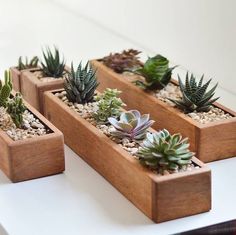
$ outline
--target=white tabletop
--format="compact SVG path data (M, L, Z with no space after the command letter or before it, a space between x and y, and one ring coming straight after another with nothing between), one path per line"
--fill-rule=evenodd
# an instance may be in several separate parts
M10 235L63 235L94 234L113 235L120 234L124 235L133 233L137 235L142 234L150 235L155 234L171 234L196 228L236 218L236 158L216 162L209 164L212 171L212 186L213 204L210 212L167 222L156 225L141 212L102 177L66 146L66 170L64 174L13 184L0 171L0 235L5 235L4 229ZM80 60L99 57L109 52L131 47L137 48L133 43L99 26L60 7L49 1L29 0L14 1L10 0L6 1L0 0L0 75L4 69L15 64L19 55L29 55L40 54L41 47L47 44L57 44L66 56L69 65L71 59L79 63ZM223 103L230 107L235 109L235 97L219 89L219 94L224 96Z

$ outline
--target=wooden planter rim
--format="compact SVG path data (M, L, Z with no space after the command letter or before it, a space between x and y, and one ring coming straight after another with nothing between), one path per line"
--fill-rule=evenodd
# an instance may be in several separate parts
M126 160L130 161L137 167L146 174L152 179L156 182L162 182L167 181L173 179L185 177L187 175L195 175L200 174L204 171L208 172L209 168L202 162L195 157L192 158L192 162L196 165L200 167L199 169L193 169L195 170L181 172L165 175L159 176L140 164L137 159L136 159L121 147L104 134L100 131L93 125L80 116L77 112L73 110L67 105L59 98L54 95L55 93L63 91L65 89L55 89L57 90L48 91L44 94L56 99L54 99L58 104L61 108L66 110L67 112L75 117L77 121L81 123L82 125L89 126L90 131L94 133L98 138L102 138L105 139L110 142L110 143L116 151L122 154L122 156L126 158ZM156 131L151 128L150 129L152 131ZM50 120L50 115L49 118Z
M206 128L217 125L218 124L229 123L233 120L231 119L236 119L236 112L224 106L217 102L216 102L212 105L222 110L227 113L228 113L233 117L225 120L220 120L203 124L196 121L182 112L177 108L169 105L155 97L151 94L134 85L129 81L123 78L122 75L115 72L111 69L102 63L99 59L95 59L95 60L90 61L96 64L99 63L99 66L103 67L103 69L106 69L107 73L113 76L116 74L116 79L120 80L121 82L125 83L129 86L133 85L133 89L137 89L142 91L144 96L149 97L147 98L152 99L153 102L157 102L158 104L159 105L168 110L172 112L175 112L178 116L182 118L189 123L197 127L198 128ZM176 80L172 79L171 78L171 83L172 83L178 86L178 82Z

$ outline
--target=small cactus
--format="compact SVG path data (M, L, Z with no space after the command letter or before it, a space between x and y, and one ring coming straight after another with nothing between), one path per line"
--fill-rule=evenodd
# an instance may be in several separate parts
M5 74L5 81L3 86L1 79L0 82L0 107L6 107L6 105L7 101L10 96L12 88L11 75L9 70L6 70L4 76Z
M15 97L14 97L7 102L6 107L7 112L11 117L12 120L15 124L17 128L21 128L22 127L23 119L23 114L26 109L25 104L24 106L22 98L20 94L21 93L16 93Z

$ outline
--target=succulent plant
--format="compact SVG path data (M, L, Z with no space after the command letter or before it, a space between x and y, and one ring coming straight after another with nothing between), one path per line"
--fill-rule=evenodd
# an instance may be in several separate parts
M18 128L22 127L23 119L23 114L26 109L26 108L23 102L22 97L20 94L21 93L16 93L16 95L11 99L7 102L6 106L6 110L7 112L10 116L12 120Z
M66 74L66 78L64 83L64 87L66 92L66 95L69 101L75 103L83 104L91 102L95 101L94 100L95 90L99 84L96 78L96 71L93 70L89 63L88 61L86 65L83 69L82 64L81 62L75 71L72 63L71 67L71 71L70 72Z
M187 113L195 111L200 112L202 111L205 112L209 111L212 105L215 101L219 99L219 97L211 99L215 95L215 90L218 84L217 84L211 89L207 92L207 89L212 79L208 80L203 86L203 80L204 76L202 76L198 84L197 85L196 79L192 73L189 79L188 72L186 75L185 86L178 75L179 86L182 93L182 100L178 100L168 99L175 103L176 106L181 109L185 112Z
M120 53L117 53L111 54L101 59L100 61L102 61L105 65L113 70L118 73L122 73L127 69L131 69L135 67L139 67L143 64L139 61L139 59L138 55L142 52L132 49L128 49L130 50L124 50Z
M118 121L116 118L112 117L108 118L109 123L114 126L116 130L111 133L112 135L121 139L125 138L125 137L135 141L143 140L146 136L148 129L154 122L153 120L149 120L149 114L145 114L141 116L140 112L136 110L129 110L131 111L122 112Z
M156 170L162 174L165 170L174 171L178 170L191 163L191 159L194 155L194 153L189 151L189 144L187 138L183 139L181 135L177 134L171 135L168 131L164 129L164 130L158 132L152 133L147 133L147 138L143 141L142 145L136 155L138 156L140 163L152 169Z
M45 52L44 50L43 53L44 62L41 62L41 64L44 77L45 76L57 78L59 78L63 76L65 67L65 63L64 59L62 59L61 60L59 50L55 47L54 49L54 53L51 51L49 47L47 47Z
M37 68L39 59L38 58L37 56L34 56L29 62L27 57L26 56L25 61L25 62L22 61L22 57L20 56L18 60L18 67L16 67L20 70L33 68Z
M151 90L163 88L170 82L173 69L177 66L170 68L169 67L169 61L164 57L160 55L157 55L153 57L149 57L148 59L143 66L134 69L129 71L146 78L145 79L145 81L141 81L139 80L135 81L135 84L145 89L147 89Z
M4 78L5 80L4 85L0 79L0 107L6 107L6 105L7 101L10 96L12 89L12 87L11 74L9 70L6 70L4 76L5 74Z
M116 89L113 89L107 88L103 93L96 96L95 99L98 103L98 109L94 114L94 118L98 121L96 122L101 122L105 123L107 122L109 117L117 117L119 116L121 111L121 107L126 105L123 102L118 96L121 92Z

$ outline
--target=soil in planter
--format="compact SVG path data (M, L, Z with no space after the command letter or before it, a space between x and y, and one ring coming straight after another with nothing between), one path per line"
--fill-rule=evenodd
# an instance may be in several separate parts
M28 110L25 111L23 115L23 123L22 128L17 128L6 111L3 107L0 107L0 129L1 129L6 132L7 135L15 141L20 140L31 138L38 136L42 136L52 132L51 130L38 119Z
M59 78L49 77L45 77L43 74L42 70L37 70L35 71L30 71L40 80L38 81L44 82L48 82L52 81L57 80L65 79L65 75L62 75L64 76Z
M229 119L233 117L232 115L228 113L223 110L213 106L210 111L206 112L194 112L186 114L188 116L194 120L202 124L210 123L211 122ZM172 83L168 83L167 86L160 90L157 90L153 92L150 92L150 94L156 97L160 100L173 107L175 107L175 104L169 100L167 99L169 98L173 99L178 100L182 98L182 94L180 90L179 86L176 85ZM139 80L143 80L143 78L141 77L128 72L126 72L122 74L127 76L125 77L132 82L133 81L138 79Z
M66 91L61 91L63 92L58 92L54 94L59 98L67 105L73 110L79 114L80 116L100 130L101 132L107 136L113 141L123 148L125 150L132 156L136 158L135 154L136 154L140 147L141 142L139 143L138 143L127 138L120 139L115 137L111 135L111 132L115 130L113 126L108 123L102 123L104 124L97 123L95 119L93 118L93 114L98 110L98 106L97 102L88 103L83 105L81 104L69 102L66 96ZM169 174L186 171L190 171L194 169L199 168L199 166L195 165L192 162L191 164L176 171L169 171L165 170L163 175ZM156 174L161 176L162 174L158 172L154 171Z

